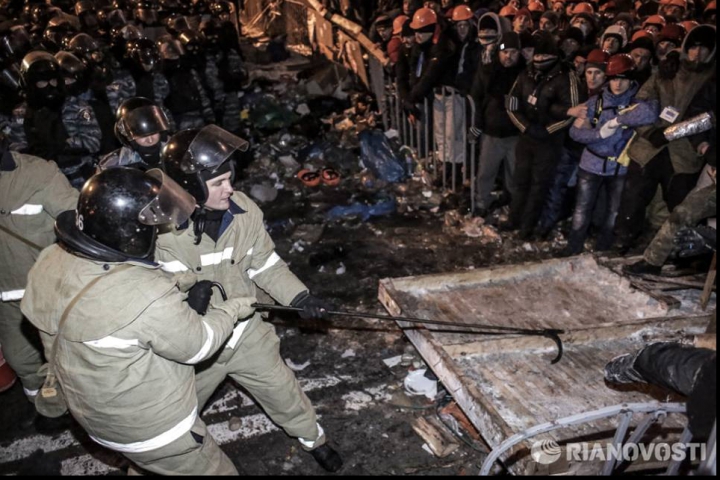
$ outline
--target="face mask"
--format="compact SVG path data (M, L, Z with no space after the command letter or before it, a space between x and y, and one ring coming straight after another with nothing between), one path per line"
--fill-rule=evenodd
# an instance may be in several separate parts
M557 59L548 59L550 60L538 61L533 61L533 65L536 71L541 72L546 72L553 68L557 62Z
M590 32L590 25L589 25L585 23L581 23L583 24L578 24L572 25L582 31L584 39L585 38L587 38Z

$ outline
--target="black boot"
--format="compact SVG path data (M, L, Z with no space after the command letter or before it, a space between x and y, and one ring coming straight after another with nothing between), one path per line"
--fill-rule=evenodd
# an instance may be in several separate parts
M631 265L627 265L622 269L625 274L636 276L645 275L652 275L659 276L663 268L649 264L646 260L641 260L641 261Z
M310 451L309 452L320 466L325 470L332 473L339 471L343 467L343 462L339 454L332 448L329 445L325 444Z

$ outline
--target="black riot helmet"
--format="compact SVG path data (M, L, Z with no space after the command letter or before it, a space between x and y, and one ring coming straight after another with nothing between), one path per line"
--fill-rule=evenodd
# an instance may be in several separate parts
M160 53L157 44L148 38L141 38L128 41L126 46L125 57L131 69L146 73L154 71L160 63Z
M55 22L56 19L60 20L60 17L56 17L49 23L43 34L42 44L50 53L55 53L63 49L68 43L70 39L76 35L78 31L70 22L63 19L64 21Z
M133 4L133 18L141 24L148 26L153 26L157 25L159 21L159 17L158 13L159 9L159 3L155 0L136 0Z
M211 51L215 51L220 48L220 44L222 32L222 22L216 18L211 18L202 21L200 25L200 30L204 37L206 47Z
M162 160L167 174L193 196L198 205L203 206L209 197L206 182L221 173L226 165L233 171L232 156L238 151L248 151L249 143L215 125L209 125L201 129L194 129L184 130L172 136L163 149Z
M79 33L68 42L68 50L85 63L88 68L93 88L99 88L108 85L112 80L112 73L106 57L101 48L99 43L89 35L85 33Z
M27 96L28 102L31 106L39 108L46 106L55 109L60 108L64 102L65 97L62 77L59 64L55 58L47 52L41 51L33 51L24 57L20 67L20 72L22 84Z
M212 2L209 6L210 11L213 16L220 19L224 21L230 20L234 14L234 10L233 6L229 1L225 0L217 0Z
M23 26L17 25L12 27L0 35L0 59L4 59L13 63L18 62L32 49L30 36L27 31Z
M78 58L70 52L60 51L54 55L60 66L61 72L64 82L64 87L67 94L71 96L78 96L86 92L89 87L89 76L87 66Z
M75 15L79 18L81 24L84 30L89 31L94 31L100 28L100 21L98 17L97 8L93 0L80 0L75 3L74 8Z
M178 37L178 40L183 49L185 60L192 66L199 66L204 63L205 59L204 51L205 41L204 37L201 32L189 30L181 33Z
M134 143L137 138L150 136L156 134L166 134L170 129L169 121L166 115L161 108L152 101L146 98L140 97L135 97L124 101L117 110L115 130L116 135L121 142L126 146L135 147Z
M56 220L55 231L60 242L73 251L84 256L103 261L122 262L134 259L151 259L154 249L158 225L182 224L189 218L195 207L195 200L158 168L147 172L126 168L114 168L105 170L89 179L81 190L76 210L62 213Z
M69 13L73 11L74 4L74 0L47 0L47 3L53 6L58 8L64 12Z
M169 17L166 23L166 27L168 32L174 35L177 35L185 31L192 30L192 27L187 17L183 15L176 14Z

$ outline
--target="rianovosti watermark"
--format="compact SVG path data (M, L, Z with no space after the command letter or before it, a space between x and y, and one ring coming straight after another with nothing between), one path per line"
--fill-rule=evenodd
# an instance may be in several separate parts
M553 440L541 440L534 442L531 451L531 455L534 461L543 465L551 465L564 457L569 462L591 462L595 461L604 462L610 459L620 462L627 462L631 463L636 461L651 462L665 462L690 460L692 462L702 462L706 460L708 455L706 443L673 443L625 444L620 446L610 443L571 443L562 447Z

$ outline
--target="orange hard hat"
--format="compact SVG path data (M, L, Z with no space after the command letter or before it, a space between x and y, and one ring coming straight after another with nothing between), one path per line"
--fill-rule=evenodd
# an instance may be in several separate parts
M653 15L649 17L643 22L642 27L645 28L649 25L656 25L660 27L661 29L665 27L666 23L666 22L665 18L660 15Z
M663 5L670 6L676 6L685 9L687 9L687 1L685 0L664 0L660 3Z
M594 7L589 3L585 2L584 2L577 4L574 8L572 12L573 15L583 14L591 14L591 15L595 13Z
M715 11L716 9L716 0L714 0L709 3L708 4L705 9L705 13L709 12L710 11Z
M435 11L426 7L424 7L417 10L414 15L410 27L415 30L416 30L435 25L437 25L438 21L437 15Z
M463 4L456 7L452 10L452 14L451 19L454 22L458 22L470 20L474 18L474 14L469 6Z
M655 37L651 32L644 30L638 30L638 31L634 33L632 37L631 42L634 42L639 39L644 37L648 38L653 41L654 44L655 40Z
M403 27L405 23L409 20L409 17L405 15L398 15L393 21L393 29L392 34L395 35L400 35L402 32Z
M700 25L697 21L689 20L681 22L681 24L685 29L687 33L688 33L696 27Z
M636 68L635 63L630 55L626 54L617 54L610 57L607 65L606 74L608 78L625 76L629 72L630 72Z
M611 1L610 1L600 6L599 10L600 12L604 12L610 10L614 10L617 8L615 2Z
M500 10L499 15L499 16L504 17L514 17L518 13L518 9L515 6L511 5L507 5Z
M530 12L545 12L545 7L542 2L535 0L537 1L531 1L529 2L527 7Z

